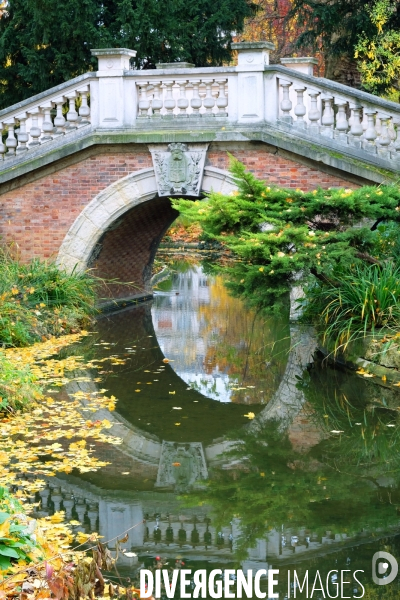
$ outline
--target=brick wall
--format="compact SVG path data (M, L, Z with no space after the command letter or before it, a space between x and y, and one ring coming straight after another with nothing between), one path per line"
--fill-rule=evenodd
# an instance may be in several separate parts
M3 193L0 197L0 243L11 244L22 260L26 261L34 257L54 259L67 232L84 207L101 191L113 183L133 172L152 166L151 157L146 145L133 145L93 148L90 155L84 153L74 157L75 164L60 163L60 169L54 173L45 173L34 181L20 184L17 188ZM158 241L175 216L166 199L156 199L130 210L103 238L92 261L99 275L108 278L120 278L124 281L135 281L138 288L145 289L150 266ZM318 187L357 187L338 176L327 174L312 166L305 165L275 153L276 149L261 143L240 144L233 147L216 143L210 146L206 164L223 169L228 169L227 149L259 177L275 184L308 190ZM125 288L114 288L110 293L120 296L128 295Z
M297 163L283 156L271 152L271 147L265 144L257 143L248 144L249 148L243 147L237 150L229 150L230 154L246 165L247 169L252 172L258 177L270 183L294 189L299 188L305 191L313 190L318 187L343 187L356 188L357 186L337 176L328 174L316 168ZM224 170L229 170L229 157L227 152L217 144L212 144L207 155L207 164Z
M109 281L115 279L126 282L133 282L131 286L108 283L104 290L103 295L107 297L119 298L150 291L151 266L159 243L169 225L174 221L178 214L171 206L170 201L166 198L155 198L155 199L141 204L127 212L112 230L106 232L100 241L95 251L100 253L92 265L94 273Z

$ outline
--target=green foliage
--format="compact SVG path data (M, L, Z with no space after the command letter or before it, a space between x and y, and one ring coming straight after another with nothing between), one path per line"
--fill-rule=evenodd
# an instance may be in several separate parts
M306 30L298 37L298 46L313 46L318 49L320 42L326 55L332 54L337 56L343 54L353 55L353 50L357 43L359 35L363 32L369 37L374 34L374 27L368 15L368 8L374 4L374 0L334 0L330 3L323 0L294 0L292 10L292 16L296 16L300 24L304 24Z
M232 31L240 32L243 28L244 19L253 13L255 7L250 0L202 0L190 3L182 0L107 0L101 3L94 0L69 0L65 3L54 0L9 0L5 12L0 20L0 75L1 109L85 72L96 69L97 60L91 57L90 48L125 47L137 50L136 68L154 67L156 62L191 61L197 66L218 65L230 60L231 52Z
M237 181L238 191L227 196L219 193L212 193L203 201L173 200L173 206L188 218L201 224L206 239L215 240L231 251L237 260L232 265L223 267L229 278L229 287L237 294L246 298L251 305L266 308L270 311L280 311L285 303L290 286L301 274L304 281L311 274L321 281L330 282L338 269L346 269L369 262L378 262L373 254L376 250L376 228L381 221L400 223L400 192L396 186L364 187L356 190L348 189L319 189L309 192L268 186L246 171L242 164L232 158L231 171Z
M0 414L6 412L12 412L20 410L40 396L41 389L36 382L36 378L27 366L19 365L14 361L10 360L5 354L3 350L0 350Z
M31 562L33 556L37 557L42 553L39 547L33 540L31 526L22 506L16 499L11 496L6 488L0 486L0 571L6 571L15 563L22 561Z
M313 46L317 49L322 48L325 55L327 76L335 78L335 69L341 70L338 60L344 55L351 61L355 58L360 72L363 87L373 93L386 95L395 100L399 100L400 48L400 3L394 0L334 0L328 3L324 0L294 0L291 16L296 16L298 22L304 24L305 29L296 42L301 47ZM329 67L331 63L336 66L333 70Z
M372 93L385 94L398 100L400 88L400 34L398 30L398 19L394 20L397 15L397 2L393 0L376 0L367 12L375 29L374 34L368 36L364 31L360 35L355 50L355 56L358 60L358 65L361 73L363 86Z
M83 325L87 324L95 311L95 305L97 280L86 273L68 273L59 269L54 263L49 263L36 259L25 265L14 259L5 253L1 253L0 258L0 343L4 346L24 346L52 335L60 335L77 331Z
M380 327L398 328L400 324L400 266L388 261L382 265L357 265L341 272L336 274L336 284L328 284L318 282L308 287L306 297L303 301L304 308L303 319L317 324L323 333L323 342L330 340L334 342L334 348L335 354L338 350L345 352L350 342L365 337L368 332L374 333Z

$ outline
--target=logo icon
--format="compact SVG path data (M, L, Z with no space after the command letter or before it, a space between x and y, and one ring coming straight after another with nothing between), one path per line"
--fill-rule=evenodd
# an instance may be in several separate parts
M378 551L380 552L375 553L372 560L372 577L375 584L380 585L386 585L392 583L396 577L398 573L398 563L396 559L389 553L382 551Z

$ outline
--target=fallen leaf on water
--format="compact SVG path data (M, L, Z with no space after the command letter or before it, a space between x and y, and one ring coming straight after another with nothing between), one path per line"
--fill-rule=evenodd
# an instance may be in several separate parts
M244 415L242 416L244 416L251 420L255 418L255 413L251 412L248 413Z

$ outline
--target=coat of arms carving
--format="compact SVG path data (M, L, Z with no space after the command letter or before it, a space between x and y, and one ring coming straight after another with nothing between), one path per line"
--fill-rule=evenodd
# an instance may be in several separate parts
M150 150L152 154L159 195L164 196L180 195L199 196L200 192L207 147L205 144L191 144L190 147L186 144L182 143L170 143L165 150L155 146L151 146Z

